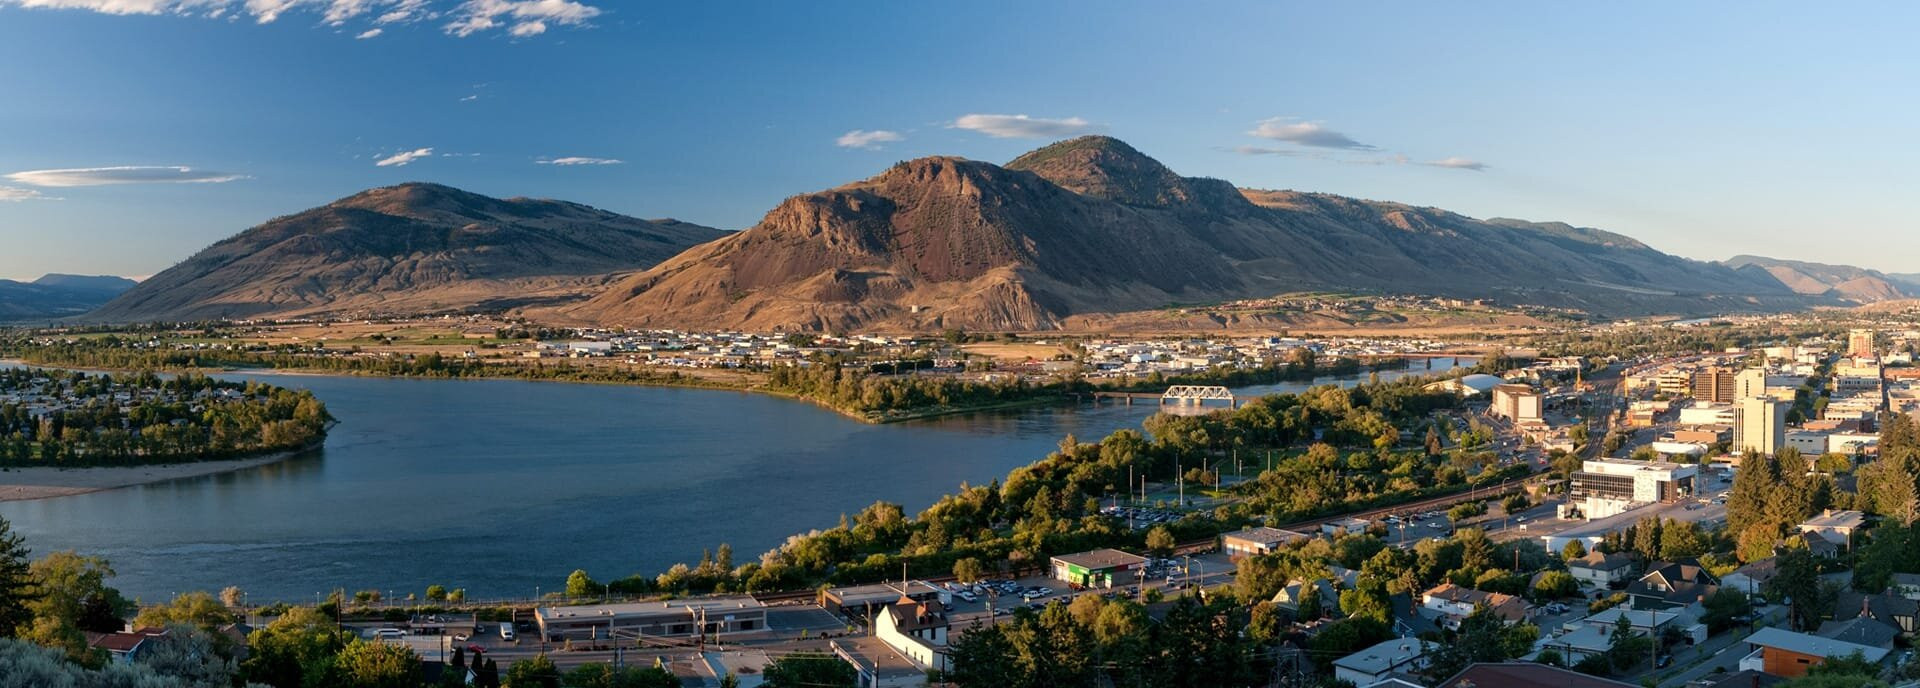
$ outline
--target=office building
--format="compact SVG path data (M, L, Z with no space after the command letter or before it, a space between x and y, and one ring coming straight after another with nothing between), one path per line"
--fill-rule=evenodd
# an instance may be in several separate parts
M1693 493L1699 466L1666 462L1647 462L1617 459L1583 461L1582 470L1572 474L1569 502L1579 505L1587 519L1600 519L1619 514L1643 504L1680 501Z
M1777 453L1785 444L1786 419L1789 405L1774 399L1761 397L1740 400L1736 407L1734 434L1734 448L1743 452L1770 455Z
M1755 367L1742 370L1735 377L1735 399L1741 399L1768 396L1768 379L1764 368Z
M1869 329L1856 329L1849 332L1848 341L1848 356L1856 358L1874 358L1874 331Z
M1491 413L1503 417L1516 424L1535 423L1542 420L1542 397L1531 386L1523 384L1503 384L1493 388L1492 395Z
M1728 403L1736 400L1735 373L1727 368L1711 367L1693 372L1691 395L1696 401L1711 403Z

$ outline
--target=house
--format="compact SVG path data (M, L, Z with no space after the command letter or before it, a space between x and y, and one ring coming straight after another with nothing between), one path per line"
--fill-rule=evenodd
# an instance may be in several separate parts
M1269 527L1253 527L1221 535L1221 545L1232 560L1247 556L1270 553L1288 544L1310 538L1306 534Z
M142 648L149 639L167 635L168 631L164 628L145 627L134 630L100 634L87 634L88 646L108 652L111 660L116 663L130 664L137 660Z
M1860 644L1772 627L1766 627L1746 638L1745 642L1754 649L1752 653L1740 661L1739 669L1752 670L1787 678L1798 678L1805 675L1811 667L1823 663L1830 658L1846 657L1858 653L1872 663L1884 662L1890 653L1888 649Z
M947 647L950 625L947 616L937 602L918 601L904 597L897 602L882 609L874 624L874 634L896 652L908 658L923 670L947 671Z
M1430 659L1426 654L1436 646L1424 640L1400 638L1388 640L1338 659L1334 663L1334 675L1336 679L1348 681L1357 686L1370 685L1383 680L1396 673L1415 673L1423 670L1428 666Z
M1745 565L1721 578L1721 586L1735 590L1752 596L1765 589L1767 583L1778 573L1777 558L1769 557Z
M1856 617L1870 618L1898 629L1901 633L1910 637L1920 628L1920 602L1891 592L1868 594L1844 591L1837 596L1834 607L1836 619Z
M1632 579L1634 568L1634 559L1631 555L1623 553L1605 553L1595 550L1588 552L1585 556L1567 562L1568 573L1581 582L1596 587L1605 587Z
M1920 600L1920 574L1904 573L1893 573L1890 578L1888 592L1913 600Z
M1439 624L1450 629L1457 629L1461 621L1483 605L1507 624L1518 623L1526 618L1526 603L1518 597L1501 593L1492 593L1456 586L1451 583L1444 583L1423 593L1422 606L1440 615Z
M1891 650L1899 633L1895 627L1868 617L1854 617L1845 619L1825 621L1816 631L1815 635L1845 642Z
M1626 588L1634 609L1666 609L1683 608L1699 603L1718 589L1719 581L1694 559L1684 559L1680 561L1655 563L1638 579Z
M1439 615L1416 604L1412 595L1406 591L1389 595L1391 610L1391 632L1400 637L1437 637L1442 629L1433 619Z
M1292 612L1297 616L1301 615L1300 603L1306 596L1307 591L1311 589L1317 592L1319 611L1325 613L1338 611L1339 592L1330 581L1323 579L1315 580L1310 583L1296 579L1277 592L1270 601L1277 607Z
M1475 663L1439 684L1434 688L1630 688L1635 685L1593 676L1543 664L1520 662L1499 662L1495 663Z
M1865 526L1865 517L1862 512L1855 510L1836 510L1828 509L1821 514L1799 524L1798 528L1801 533L1811 535L1818 535L1830 542L1850 550L1853 535ZM1814 538L1808 537L1809 542Z

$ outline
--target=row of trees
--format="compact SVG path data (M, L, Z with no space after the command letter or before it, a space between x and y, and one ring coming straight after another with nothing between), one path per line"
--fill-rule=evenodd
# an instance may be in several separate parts
M56 370L0 370L0 390L32 393L35 397L58 400L61 407L48 413L35 413L24 403L0 403L0 466L53 465L116 465L220 459L305 448L322 439L332 418L323 404L308 391L296 391L262 384L228 382L193 374L165 377L150 374L108 375Z

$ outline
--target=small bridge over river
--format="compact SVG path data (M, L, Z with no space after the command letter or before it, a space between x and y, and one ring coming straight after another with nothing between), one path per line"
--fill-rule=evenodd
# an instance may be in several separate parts
M1225 401L1227 408L1237 408L1242 402L1236 398L1229 388L1222 386L1176 385L1161 393L1140 392L1097 391L1092 393L1092 399L1096 404L1105 399L1120 400L1130 407L1136 399L1142 400L1153 399L1160 405L1172 404L1183 407L1201 407L1212 401Z

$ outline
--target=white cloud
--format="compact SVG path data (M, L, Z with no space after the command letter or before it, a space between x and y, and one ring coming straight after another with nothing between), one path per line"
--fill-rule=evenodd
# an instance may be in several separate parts
M568 157L546 158L535 160L539 164L566 166L591 165L611 165L624 164L624 161L616 159L578 156L566 156Z
M1462 157L1455 156L1437 160L1418 163L1428 166L1476 171L1485 171L1489 166L1479 161Z
M1374 146L1363 144L1339 132L1328 129L1318 122L1299 121L1286 118L1271 118L1257 123L1256 128L1246 133L1252 136L1287 142L1302 146L1354 150L1378 150Z
M512 30L515 35L532 35L545 31L547 21L565 25L581 25L600 14L601 10L574 0L466 0L451 12L454 19L443 27L446 33L461 37L500 27L510 19L515 25Z
M170 14L218 19L231 16L249 16L258 24L272 23L297 12L317 15L318 23L339 29L360 22L356 36L370 37L367 23L375 26L449 19L443 28L449 34L462 37L501 27L517 38L541 35L556 25L583 26L604 11L581 0L0 0L0 8L56 9L89 11L115 15L147 15Z
M432 156L433 148L420 148L410 151L403 151L379 160L375 163L377 167L404 166L420 158Z
M374 38L382 35L384 29L378 28L373 28L356 35L356 39L363 40Z
M56 200L51 197L47 197L40 192L35 190L14 187L0 186L0 202L17 202L31 200Z
M191 168L184 166L116 166L110 167L37 170L15 172L4 176L11 181L42 187L75 187L120 184L159 183L222 183L246 178L245 176Z
M1087 133L1097 128L1084 119L1077 117L1058 119L1034 118L1024 114L1014 115L990 114L967 114L956 119L950 126L954 128L975 131L997 138L1041 138L1069 136Z
M905 137L900 133L888 130L865 130L856 129L847 132L836 139L836 145L847 148L872 149L877 149L881 143L902 141Z

